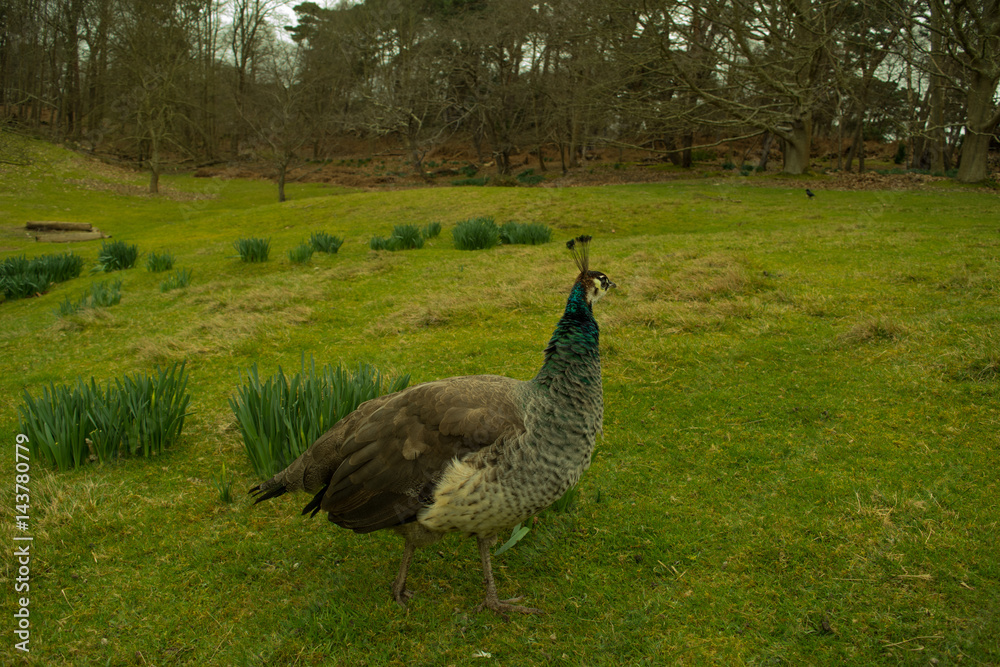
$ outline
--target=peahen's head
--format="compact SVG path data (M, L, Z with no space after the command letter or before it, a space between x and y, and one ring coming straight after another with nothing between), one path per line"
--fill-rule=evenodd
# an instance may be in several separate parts
M589 269L589 246L592 236L582 235L567 242L567 247L571 252L580 271L576 281L582 288L585 300L591 306L602 297L609 289L617 287L615 283L610 280L605 273Z

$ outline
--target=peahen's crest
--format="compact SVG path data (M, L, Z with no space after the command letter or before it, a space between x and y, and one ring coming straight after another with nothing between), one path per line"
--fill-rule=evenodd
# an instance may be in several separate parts
M575 262L580 271L580 276L586 276L589 272L589 247L592 237L588 235L582 235L574 239L569 240L566 245L571 252Z

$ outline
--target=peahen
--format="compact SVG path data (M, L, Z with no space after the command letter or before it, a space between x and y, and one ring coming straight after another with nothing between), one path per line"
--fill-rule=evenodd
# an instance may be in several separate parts
M549 506L575 484L590 462L597 431L602 428L603 406L598 327L591 308L615 284L602 272L589 270L589 235L567 242L580 271L546 350L543 366L534 379L527 381L492 375L454 377L421 384L365 402L330 429L284 470L251 490L258 503L294 490L315 494L302 513L326 512L331 522L362 534L391 527L405 538L404 554L391 592L401 607L412 594L406 587L407 572L415 549L435 542L448 532L460 532L477 538L486 589L485 607L497 612L538 613L538 610L498 600L489 553L499 534Z

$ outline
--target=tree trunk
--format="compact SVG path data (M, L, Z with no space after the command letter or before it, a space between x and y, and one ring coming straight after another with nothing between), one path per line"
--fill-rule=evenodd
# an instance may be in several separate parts
M411 115L407 123L406 138L407 148L411 157L411 165L416 175L422 178L426 178L423 168L423 160L427 151L421 151L420 141L419 141L421 126L419 122Z
M494 155L499 175L504 176L510 175L511 171L511 167L510 154L511 150L508 146L496 151Z
M683 149L681 155L681 164L682 168L688 169L692 167L692 157L693 133L689 132L684 135L682 139L682 145Z
M285 202L286 200L285 188L287 167L288 162L283 162L278 165L278 177L277 181L278 191L278 202Z
M158 185L161 168L159 149L159 143L155 129L152 134L151 141L149 163L150 172L149 191L150 194L158 194Z
M676 148L676 142L675 137L671 136L668 138L663 139L664 150L667 151L665 159L670 161L673 166L681 166L682 160L681 153Z
M942 38L941 29L942 25L941 6L938 2L930 2L931 27L930 34L932 72L930 82L929 99L930 103L929 116L929 128L930 170L934 173L943 173L945 169L944 162L945 137L944 128L945 88L946 83L941 73L944 67L944 57L942 51Z
M483 157L483 150L482 146L483 140L483 134L481 128L477 128L472 134L473 145L477 158L477 165L482 166L484 162Z
M71 141L77 141L81 134L79 125L80 107L80 86L79 61L76 56L66 64L66 84L67 88L64 92L63 109L61 120L65 120L65 138ZM70 42L72 48L77 48L76 39Z
M761 156L756 169L762 172L766 170L769 158L771 145L772 145L774 137L773 133L769 132L765 134L761 151Z
M982 181L987 178L987 157L990 138L989 134L975 133L971 132L967 127L962 146L957 178L960 182L971 183Z
M569 156L569 168L576 168L580 165L577 160L577 155L579 136L579 124L575 111L571 118L569 144L568 150Z
M92 43L88 43L89 53L86 78L87 82L87 126L85 130L91 139L91 151L96 151L103 135L101 130L105 92L107 87L106 73L107 67L107 25L109 21L105 15L102 8L96 35Z
M858 160L858 173L860 174L865 172L865 156L864 133L864 129L863 120L859 119L859 123L857 139L857 145L858 147L856 152Z
M811 145L811 123L806 119L796 119L792 124L792 128L782 136L784 143L784 160L783 173L795 175L802 174L808 171Z
M418 148L411 146L411 163L416 175L422 178L426 178L423 168L423 155Z
M160 167L156 162L150 161L150 169L149 192L151 194L158 194L158 184L160 172Z
M425 153L421 152L416 132L411 130L407 135L408 150L411 156L411 165L416 175L422 178L426 178L423 168L423 161Z
M855 124L853 141L848 153L845 168L845 172L851 172L855 156L859 159L859 174L863 169L863 126L859 119Z
M974 71L967 99L967 121L965 129L957 178L961 182L970 183L985 180L988 174L987 163L987 156L992 133L997 125L999 113L994 110L992 100L997 88L997 79L990 77L979 71Z
M837 172L841 171L843 168L843 123L844 119L842 114L838 114L838 132L837 163Z

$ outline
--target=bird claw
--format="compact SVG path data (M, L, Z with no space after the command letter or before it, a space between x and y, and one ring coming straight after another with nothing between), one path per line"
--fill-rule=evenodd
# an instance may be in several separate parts
M405 588L400 591L394 591L393 596L396 602L401 608L406 609L408 600L414 596L414 591Z

